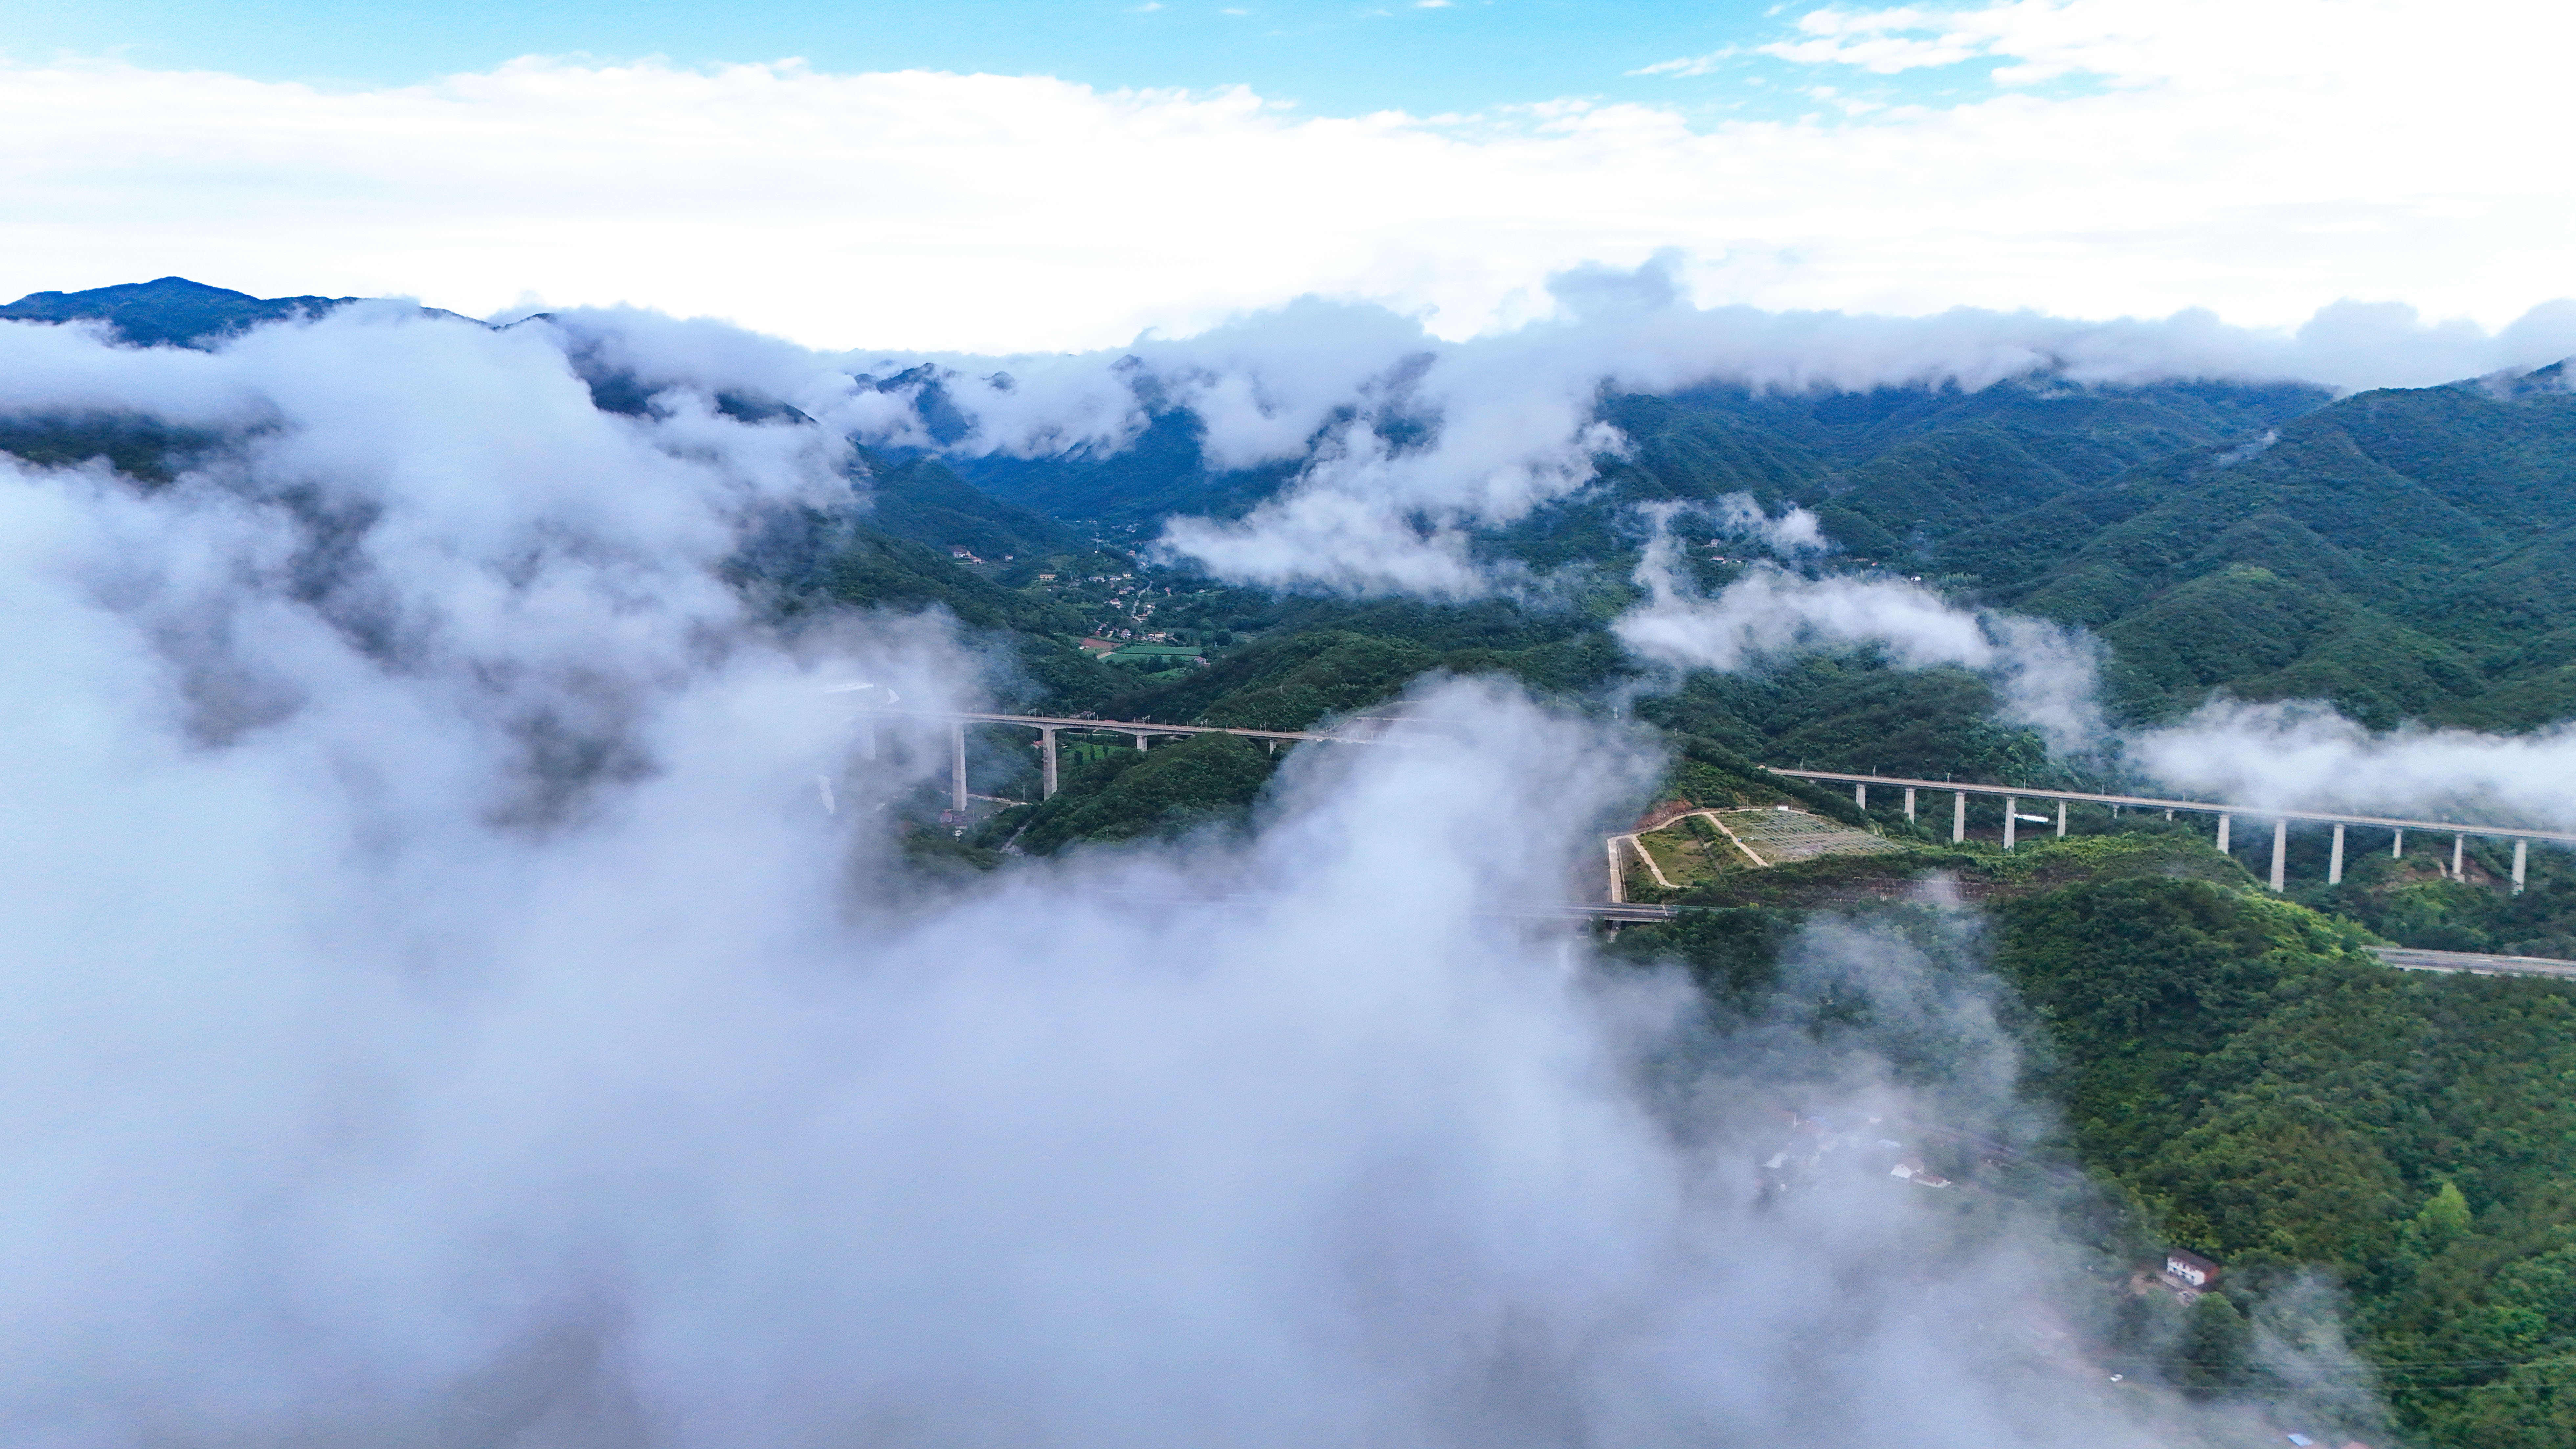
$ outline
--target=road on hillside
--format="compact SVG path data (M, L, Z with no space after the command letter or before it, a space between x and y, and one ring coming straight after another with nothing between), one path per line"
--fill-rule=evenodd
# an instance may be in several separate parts
M2549 958L2426 950L2398 947L2376 946L2369 948L2388 965L2402 969L2489 975L2520 975L2576 979L2576 961Z

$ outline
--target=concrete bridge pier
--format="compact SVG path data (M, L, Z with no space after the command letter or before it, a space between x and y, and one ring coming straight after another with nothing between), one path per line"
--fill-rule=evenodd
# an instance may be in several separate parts
M1146 733L1134 733L1135 748L1141 752L1147 750L1150 737Z
M1052 797L1058 791L1059 765L1057 730L1051 727L1040 727L1040 742L1042 785L1042 800Z
M952 809L961 814L968 808L965 739L965 728L962 722L952 726Z
M2231 804L2054 790L2004 784L1965 786L1953 779L1935 780L1799 768L1772 767L1777 773L1813 781L1854 785L1854 802L1866 809L1871 785L1901 789L1907 821L1918 823L1922 790L1951 793L1951 841L1955 846L1966 842L1969 796L1973 793L1996 800L2003 807L2002 848L2017 850L2023 824L2052 825L2059 840L2067 837L2075 803L2109 806L2115 822L2130 808L2162 811L2166 820L2205 814L2215 818L2215 848L2232 856L2235 814L2249 813L2257 822L2269 816L2273 825L2267 885L2274 893L2287 893L2288 826L2293 819L2327 826L2332 830L2324 879L2332 887L2343 886L2354 846L2351 827L2390 831L2389 855L2405 862L2408 832L2452 833L2451 848L2445 861L2436 844L2433 858L2444 879L2466 881L2466 838L2473 833L2492 840L2514 842L2510 887L2518 895L2528 890L2531 840L2576 848L2576 833L2493 825L2240 806ZM2037 798L2058 804L2055 816L2021 811L2023 789L2031 788ZM2507 870L2500 849L2486 866L2500 885ZM1120 729L1151 729L1140 722L1120 723Z

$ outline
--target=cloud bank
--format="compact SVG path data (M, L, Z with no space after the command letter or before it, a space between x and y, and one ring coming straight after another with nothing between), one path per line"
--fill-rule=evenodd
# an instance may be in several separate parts
M2564 290L2571 203L2556 175L2506 138L2557 135L2566 18L2410 3L2022 0L1966 9L1793 11L1777 44L1810 95L1745 121L1734 84L1678 80L1672 107L1548 98L1474 117L1320 116L1245 90L1103 92L1040 76L825 73L789 60L696 71L535 58L413 87L341 90L73 59L0 69L0 174L16 203L0 229L17 290L102 285L178 272L267 294L408 292L479 316L533 291L561 306L638 302L727 317L816 346L952 346L984 352L1102 348L1156 329L1187 333L1309 293L1382 302L1455 340L1552 313L1546 277L1590 259L1630 268L1668 246L1688 252L1687 293L1702 305L1923 315L1957 307L2154 318L2201 306L2243 325L2287 327L2340 299L2395 300L2492 330ZM1932 104L1871 90L1897 73L1934 78Z
M113 350L80 329L0 328L0 412L102 404L243 429L171 484L0 464L0 782L25 826L6 835L6 1089L0 1424L11 1444L955 1445L1673 1444L2151 1445L2196 1411L2152 1393L2112 1396L2069 1339L2084 1277L2040 1210L1910 1188L1870 1164L1878 1132L2027 1133L2002 1102L2016 1067L1982 981L1863 935L1816 942L1798 967L1881 999L1879 1036L1830 1038L1768 1015L1701 1027L1678 979L1596 971L1582 937L1513 913L1576 892L1602 814L1632 803L1653 770L1633 742L1486 684L1454 683L1415 701L1449 745L1293 754L1253 836L1036 866L961 897L903 874L883 810L937 768L945 741L889 729L869 759L828 685L866 677L921 705L974 698L970 662L938 619L848 616L786 636L719 576L768 511L833 504L839 458L823 429L738 422L703 405L744 363L716 356L641 419L596 412L570 360L601 337L542 325L497 332L380 309L260 332L207 355ZM1902 1033L1958 1039L1948 1084L1907 1068ZM668 335L619 343L686 374Z

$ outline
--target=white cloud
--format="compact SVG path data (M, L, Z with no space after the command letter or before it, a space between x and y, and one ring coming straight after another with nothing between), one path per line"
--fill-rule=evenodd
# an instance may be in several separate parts
M1982 36L1954 31L1927 36L1901 34L1930 28L1934 18L1912 8L1852 13L1828 6L1800 17L1796 29L1808 39L1759 46L1762 53L1803 64L1854 65L1882 75L1911 69L1953 65L1986 53Z
M1750 493L1730 493L1703 505L1673 502L1650 505L1644 511L1655 523L1658 541L1669 538L1674 519L1692 513L1706 520L1722 536L1752 539L1786 558L1829 552L1834 546L1823 536L1818 518L1806 508L1792 505L1776 516L1769 513Z
M0 327L0 411L73 396L254 430L238 449L162 488L0 460L0 783L18 827L0 834L0 1013L9 1131L0 1145L7 1442L675 1444L730 1449L1168 1444L1863 1443L2146 1449L2187 1405L2079 1383L2030 1343L2081 1317L2099 1281L2043 1211L1892 1184L1874 1137L2028 1141L1991 983L1852 929L1820 929L1788 955L1784 1000L1868 991L1869 1023L1753 1019L1710 1041L1677 974L1593 971L1587 935L1515 914L1583 890L1601 822L1653 779L1636 741L1489 684L1454 683L1413 701L1441 747L1296 751L1251 834L1040 864L956 896L902 873L884 811L816 808L818 772L850 803L907 796L945 762L940 728L884 730L881 758L860 758L824 682L896 680L914 705L973 698L970 664L938 621L864 616L783 638L721 576L763 511L827 500L833 449L817 429L734 423L693 401L750 373L778 378L776 353L631 316L501 332L371 308L185 355L108 347L77 329ZM671 407L649 419L595 412L563 349L587 342L659 370ZM1928 1039L1957 1080L1902 1087L1875 1047ZM1759 1205L1756 1164L1796 1149L1799 1190ZM1781 1103L1872 1127L1790 1138Z
M1661 75L1683 78L1695 77L1711 73L1723 62L1744 53L1740 47L1728 46L1701 55L1678 58L1641 67L1626 73L1633 76Z
M2247 805L2419 818L2485 820L2576 832L2576 725L2562 724L2533 734L2509 736L2415 726L2375 734L2314 701L2252 705L2221 697L2172 727L2140 733L2128 742L2128 759L2146 775L2198 796Z
M824 75L790 63L706 72L529 61L415 88L346 92L84 62L0 70L5 277L20 289L95 285L178 272L266 293L406 293L481 313L535 290L564 305L629 301L732 318L813 344L1015 350L1111 346L1150 326L1183 333L1308 292L1381 300L1455 339L1546 310L1545 276L1587 258L1629 267L1666 246L1687 249L1686 292L1700 302L1919 314L1961 305L2102 317L2206 307L2242 324L2289 325L2339 298L2394 299L2494 328L2564 288L2572 197L2522 139L2556 135L2568 13L2533 12L2507 45L2471 13L2432 5L2038 0L1973 11L1827 12L1788 42L1841 48L1808 68L1821 83L1917 52L1842 53L1853 45L1970 46L2022 78L2082 72L2101 93L2054 98L2020 94L1851 123L1729 123L1701 132L1655 107L1580 103L1436 123L1395 115L1312 118L1238 91L1102 93L1044 78L928 74Z

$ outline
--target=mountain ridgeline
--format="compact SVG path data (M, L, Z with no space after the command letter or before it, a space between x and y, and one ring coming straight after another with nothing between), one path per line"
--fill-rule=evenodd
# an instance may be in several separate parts
M77 292L39 291L0 308L0 319L51 323L95 321L104 323L118 340L134 346L166 345L203 348L261 325L319 315L359 299L306 296L265 299L172 276L143 283L117 285Z

